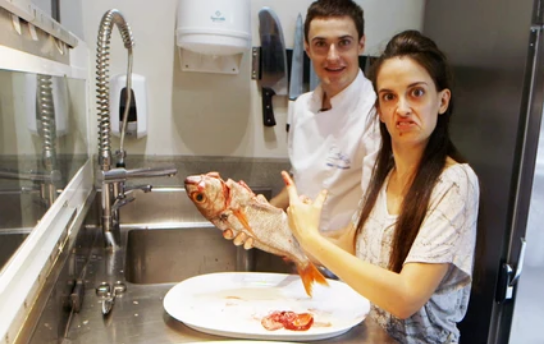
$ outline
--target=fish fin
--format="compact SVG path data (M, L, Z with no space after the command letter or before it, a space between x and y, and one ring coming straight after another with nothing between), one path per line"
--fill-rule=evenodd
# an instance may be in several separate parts
M262 203L267 204L269 203L265 196L261 194L257 194L259 195L256 195L256 199Z
M326 279L313 263L311 262L304 267L297 267L299 274L300 275L306 292L308 296L312 297L312 286L314 282L324 285L329 285Z
M232 212L234 216L238 219L245 229L252 234L254 234L254 233L251 227L250 228L249 222L247 218L243 212L239 210L233 210Z
M219 172L211 171L213 172L209 172L205 175L207 176L218 179L221 179Z
M254 195L254 193L250 187L242 180L241 180L237 183L246 189L252 194Z

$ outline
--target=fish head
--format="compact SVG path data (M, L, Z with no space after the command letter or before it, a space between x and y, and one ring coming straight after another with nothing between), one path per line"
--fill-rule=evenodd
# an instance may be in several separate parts
M227 208L229 200L229 188L217 172L211 172L206 174L189 176L184 180L185 188L188 196L205 218L210 219L219 215Z

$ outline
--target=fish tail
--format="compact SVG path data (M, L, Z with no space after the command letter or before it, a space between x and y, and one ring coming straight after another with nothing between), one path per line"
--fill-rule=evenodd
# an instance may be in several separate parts
M326 279L313 263L311 262L304 266L297 266L298 271L303 283L306 292L311 298L312 294L312 287L314 282L324 285L329 285Z

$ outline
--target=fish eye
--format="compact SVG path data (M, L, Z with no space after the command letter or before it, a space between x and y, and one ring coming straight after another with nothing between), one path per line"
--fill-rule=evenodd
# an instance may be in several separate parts
M204 195L201 193L196 193L195 195L194 193L192 197L194 201L198 203L202 203L205 199Z

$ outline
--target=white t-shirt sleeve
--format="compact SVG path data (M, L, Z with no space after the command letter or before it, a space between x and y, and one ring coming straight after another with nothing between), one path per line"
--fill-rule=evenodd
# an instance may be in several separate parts
M477 176L467 164L458 164L445 170L434 189L431 198L427 215L404 263L418 262L429 263L451 263L468 276L472 276L473 259L476 240L477 221L479 202L479 189Z

